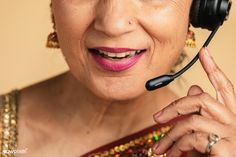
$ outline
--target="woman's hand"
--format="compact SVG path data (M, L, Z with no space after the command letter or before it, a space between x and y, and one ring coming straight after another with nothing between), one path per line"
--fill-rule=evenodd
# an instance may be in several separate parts
M162 154L166 152L168 157L178 157L184 152L195 150L200 153L206 154L210 157L236 157L236 97L232 83L227 78L221 70L216 65L206 48L204 48L200 53L200 60L203 67L207 74L209 79L214 87L216 92L216 98L214 98L208 94L203 92L201 88L197 86L193 86L190 88L187 96L177 100L172 103L159 112L154 115L154 118L157 123L165 123L177 117L186 115L186 117L176 123L172 129L159 141L154 145L153 150L155 154ZM220 138L210 144L209 136L212 135Z

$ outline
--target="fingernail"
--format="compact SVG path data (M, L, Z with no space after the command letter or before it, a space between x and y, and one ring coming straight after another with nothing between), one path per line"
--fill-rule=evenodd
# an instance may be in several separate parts
M211 56L208 49L205 47L204 49L206 56L206 57L211 58Z
M205 58L209 66L212 67L216 64L215 63L212 56L211 55L208 49L206 48L204 48L205 52Z
M159 144L157 141L153 146L152 148L154 152L155 151L156 152L158 148Z
M166 153L167 157L171 155L171 150L169 149Z
M214 63L213 60L213 59L208 49L206 48L204 48L205 58L208 62L213 63Z
M155 114L154 115L154 119L158 119L162 114L162 111L160 111Z

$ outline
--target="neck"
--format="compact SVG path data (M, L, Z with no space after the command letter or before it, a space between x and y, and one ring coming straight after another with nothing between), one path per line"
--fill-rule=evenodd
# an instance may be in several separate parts
M130 131L130 127L127 126L132 126L132 130L134 131L150 125L154 124L152 117L154 113L160 110L167 105L170 101L174 99L174 94L170 92L167 88L163 88L154 92L146 92L142 95L132 100L120 101L105 100L100 98L95 95L90 91L79 83L70 73L65 73L62 77L58 94L60 93L60 95L56 96L58 98L56 104L58 104L57 109L61 120L68 126L78 126L78 124L86 126L87 131L104 128L103 129L114 127L114 130L119 130L119 133Z

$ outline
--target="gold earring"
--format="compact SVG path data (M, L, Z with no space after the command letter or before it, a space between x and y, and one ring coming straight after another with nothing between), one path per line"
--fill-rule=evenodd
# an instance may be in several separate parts
M195 34L192 30L188 30L187 37L186 42L185 40L185 45L188 47L192 48L196 48L196 43Z
M54 32L53 32L49 34L47 39L46 46L48 48L60 48L59 42L58 40L58 36L56 30L55 21L54 16L52 12L52 3L50 3L51 14L51 18L53 25Z
M58 40L57 34L54 30L54 32L49 34L48 37L46 45L47 48L60 48Z

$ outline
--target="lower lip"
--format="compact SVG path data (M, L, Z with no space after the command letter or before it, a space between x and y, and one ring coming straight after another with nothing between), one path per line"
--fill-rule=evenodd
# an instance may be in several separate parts
M114 72L119 72L127 70L136 64L140 58L144 55L145 52L141 52L143 53L136 55L132 57L122 59L118 60L115 60L104 58L99 55L97 55L93 53L91 53L93 58L94 58L95 62L101 66L104 70L106 70Z

